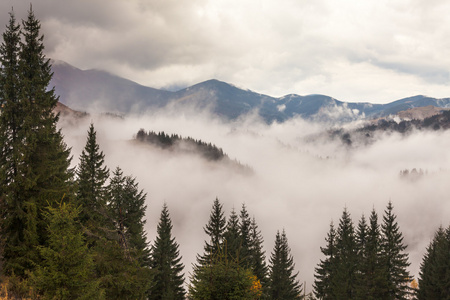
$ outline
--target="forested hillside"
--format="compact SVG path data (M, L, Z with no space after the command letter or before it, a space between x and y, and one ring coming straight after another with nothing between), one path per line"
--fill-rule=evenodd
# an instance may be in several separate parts
M337 137L342 140L343 143L349 146L353 144L357 145L360 144L368 144L374 142L378 134L387 133L387 134L396 133L404 135L410 134L414 131L429 131L448 130L450 127L450 111L444 110L437 114L423 119L401 120L395 120L391 118L384 118L374 121L368 122L358 128L349 130L341 129L329 130L329 136L333 138Z
M152 131L147 132L141 128L136 135L136 140L141 142L145 142L159 147L165 149L173 150L176 148L184 152L189 153L199 153L203 157L208 160L218 161L224 159L224 158L229 159L227 155L223 151L223 150L210 143L207 143L200 140L195 140L189 137L185 138L181 137L176 134L169 135L163 132L156 133Z

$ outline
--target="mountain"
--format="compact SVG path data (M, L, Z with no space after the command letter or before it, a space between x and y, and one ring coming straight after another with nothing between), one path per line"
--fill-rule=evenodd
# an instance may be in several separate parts
M176 92L172 101L172 105L180 105L193 106L204 109L208 108L214 113L222 117L229 119L235 119L243 115L247 114L256 109L263 118L268 121L274 121L272 120L282 121L286 118L279 111L276 106L278 99L276 98L261 94L248 90L242 89L230 84L213 79L206 81Z
M56 94L60 96L60 102L76 110L85 110L103 112L125 113L136 112L153 107L158 108L165 106L171 96L171 92L145 87L134 82L109 73L104 71L96 70L81 70L61 61L52 61L52 70L54 74L50 86L55 86Z
M444 108L450 107L450 98L438 99L419 95L399 100L386 104L356 103L340 101L328 96L319 94L302 96L291 94L278 98L239 88L231 84L216 80L209 80L175 92L156 89L140 85L127 79L99 70L82 70L60 61L52 61L54 74L51 84L56 90L61 102L74 109L84 111L110 112L123 114L132 113L142 113L150 110L170 107L180 110L189 107L209 110L215 114L226 119L232 120L256 110L263 119L269 123L275 121L282 122L296 116L304 118L325 121L349 121L361 118L376 118L383 117L413 108L429 106Z

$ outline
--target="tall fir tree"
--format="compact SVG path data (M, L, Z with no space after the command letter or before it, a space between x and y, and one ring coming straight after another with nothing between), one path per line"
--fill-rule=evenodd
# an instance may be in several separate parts
M366 288L366 282L369 273L368 268L367 261L368 263L366 248L367 250L368 228L366 219L363 214L357 226L355 238L356 242L356 265L355 274L354 295L353 299L369 299L369 294Z
M144 227L147 221L145 217L147 206L145 203L146 199L146 195L142 189L140 190L135 178L130 176L126 176L125 181L125 192L129 200L125 208L126 215L125 216L124 223L129 240L129 245L140 263L144 266L148 265L150 254L149 243L147 240L146 234Z
M283 300L302 299L301 293L303 288L297 279L298 273L294 273L294 269L295 265L293 261L293 257L290 252L291 252L284 229L281 234L277 231L274 248L270 258L270 272L268 286L268 295L269 299L278 300Z
M6 274L13 273L22 276L38 262L37 246L46 243L48 237L43 212L48 203L55 203L62 200L67 201L73 197L73 170L69 169L70 163L70 152L63 140L62 133L55 127L59 117L53 112L58 100L53 89L48 87L52 76L50 62L43 53L44 48L43 38L40 34L40 22L36 19L31 6L27 19L22 22L22 31L23 39L19 44L16 91L19 102L9 101L4 102L3 110L7 112L5 118L15 117L16 134L6 136L9 151L12 155L13 163L15 167L8 180L13 182L3 194L7 217L3 229L11 233L6 237L4 252ZM7 42L12 44L16 42Z
M146 204L145 204L146 194L138 188L138 184L134 178L130 176L124 176L121 169L117 167L113 174L108 187L109 199L108 208L116 229L119 235L119 241L126 254L131 257L138 259L142 266L148 265L150 255L144 227L146 222L145 217Z
M62 132L56 128L59 115L54 113L58 100L54 87L49 89L49 84L53 74L51 70L50 60L45 58L43 40L44 36L40 36L40 22L35 17L30 6L27 20L23 21L23 40L19 56L19 78L22 86L20 95L25 114L23 125L23 155L28 164L24 164L25 188L30 191L29 196L36 199L38 204L45 204L53 199L60 200L65 193L67 201L72 194L73 190L68 188L72 186L73 170L69 168L71 159L70 152L63 140Z
M261 286L249 269L242 268L235 259L229 259L226 250L225 244L222 244L212 258L209 264L200 266L197 270L195 276L192 277L189 286L189 292L188 299L193 300L247 300L260 299L261 295Z
M124 250L120 245L117 240L110 240L102 237L96 244L94 250L94 260L97 276L100 280L100 287L105 290L105 299L146 299L149 290L151 286L153 274L148 266L143 268L139 262L132 257L124 255Z
M13 10L10 14L10 19L5 31L2 35L3 41L0 46L0 197L4 197L14 190L15 181L14 179L17 175L18 170L19 156L17 152L17 146L20 142L18 138L21 123L19 95L20 93L20 84L18 76L18 60L20 36L20 25L17 23Z
M104 164L105 157L97 142L96 132L91 122L88 132L86 144L80 156L80 161L76 172L77 176L77 193L76 197L78 206L80 204L82 210L79 216L81 221L90 231L103 226L107 223L106 210L107 199L106 196L106 182L109 177L109 170Z
M450 225L445 231L443 237L437 241L436 246L436 259L435 266L433 272L436 279L437 277L437 285L440 290L440 296L443 300L444 297L450 298Z
M334 273L331 281L333 294L338 299L353 299L355 290L354 287L355 283L356 265L357 262L356 257L356 249L355 232L352 220L346 207L341 217L337 231L336 238L336 257L334 267Z
M263 249L263 238L261 232L258 228L255 218L253 216L250 226L250 240L249 255L250 267L253 273L261 283L263 290L267 287L268 275L268 267L266 263L266 259L265 252Z
M240 246L240 256L243 267L250 268L250 263L251 257L250 259L251 236L251 220L245 205L246 204L242 204L242 206L239 217L239 234L241 243Z
M206 265L211 263L213 257L218 251L222 247L224 240L224 235L226 228L226 219L223 210L223 206L220 202L218 198L216 198L213 203L213 204L208 222L204 228L204 232L208 235L208 240L205 241L204 249L204 253L197 257L197 267Z
M83 236L82 229L76 220L81 209L63 203L57 208L49 207L45 215L48 221L49 241L47 246L40 246L39 251L43 259L43 263L33 272L30 280L36 291L45 299L104 299L104 291L98 287L101 285L99 280L95 278L94 269L93 256Z
M239 218L234 208L233 208L228 219L226 230L224 234L224 237L226 245L226 249L229 259L234 259L240 264L242 264L241 253L242 239L240 233L239 222Z
M411 295L409 284L413 280L407 269L410 264L408 261L408 254L403 251L408 247L403 244L403 236L396 220L396 216L393 212L393 206L390 200L384 213L383 220L381 227L382 238L381 241L381 260L386 269L385 270L385 279L387 284L388 284L385 295L386 299L407 299Z
M359 288L366 291L366 293L361 293L357 294L367 299L382 299L386 292L388 284L385 275L386 269L381 258L381 236L380 227L378 223L378 215L374 209L373 209L370 215L365 250L365 261L362 262L364 266L364 271L367 273L363 283Z
M333 222L331 222L329 231L325 239L326 243L326 247L320 247L322 253L325 257L318 265L315 269L314 278L315 276L313 287L315 296L319 299L334 299L332 287L331 283L334 275L335 262L336 258L336 231Z
M419 279L419 283L417 291L417 300L434 299L450 299L450 225L446 230L441 226L435 234L433 239L427 249L420 266Z
M366 254L364 250L366 249L368 236L368 225L366 219L364 215L362 215L357 227L355 237L356 250L358 258L358 264L360 260L361 261L364 261L366 258Z
M184 282L184 278L183 271L184 267L181 262L181 258L179 251L179 246L174 237L172 237L172 224L167 205L164 204L161 214L159 223L157 227L157 236L151 251L151 267L155 272L154 280L149 295L149 299L154 300L171 299L175 300L180 299L180 300L184 299L185 291L183 286Z
M12 245L19 246L24 240L24 230L25 225L24 212L21 201L24 201L20 196L21 191L17 181L19 167L21 160L20 152L18 150L21 146L21 141L18 136L22 123L23 116L21 115L20 98L20 84L18 74L18 56L20 49L20 26L16 21L13 10L10 14L10 19L5 31L2 35L3 41L0 46L0 195L1 223L0 225L1 235L6 247L5 252L6 257L7 270L11 268L8 261L13 254Z
M96 241L94 250L96 270L101 282L101 287L105 289L105 295L107 299L141 299L145 298L150 288L153 274L150 269L150 255L143 227L145 223L144 217L145 213L145 194L138 189L135 179L129 176L123 176L122 170L117 166L107 188L108 194L108 204L107 209L110 220L114 226L113 230L104 229L105 236Z

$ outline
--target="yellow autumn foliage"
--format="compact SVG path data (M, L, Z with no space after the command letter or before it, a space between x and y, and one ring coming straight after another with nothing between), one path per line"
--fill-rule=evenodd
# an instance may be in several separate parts
M414 279L413 279L410 284L410 287L415 290L418 288L418 284L416 280Z
M260 281L256 276L252 274L250 277L252 281L252 285L250 289L251 289L252 293L257 297L257 299L261 296L262 292L262 286Z

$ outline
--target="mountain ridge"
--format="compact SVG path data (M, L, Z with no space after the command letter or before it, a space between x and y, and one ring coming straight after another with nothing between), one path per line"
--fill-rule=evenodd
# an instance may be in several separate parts
M307 119L344 122L357 119L385 117L403 111L417 107L433 106L443 108L450 108L450 98L443 98L439 99L420 95L408 97L384 104L375 104L367 102L345 102L326 95L316 94L306 95L290 94L280 97L274 97L238 87L234 85L216 79L212 79L175 91L170 91L144 86L130 80L108 72L94 69L82 70L62 61L52 61L54 75L51 82L60 98L61 102L73 109L85 111L110 112L123 114L134 113L144 113L149 110L156 110L166 107L170 107L180 110L190 107L202 110L210 110L213 114L229 120L233 120L257 110L259 116L269 123L274 121L281 122L297 116Z

